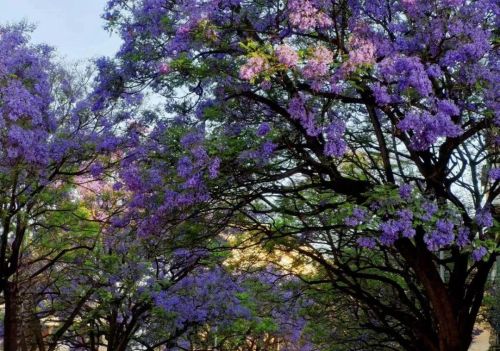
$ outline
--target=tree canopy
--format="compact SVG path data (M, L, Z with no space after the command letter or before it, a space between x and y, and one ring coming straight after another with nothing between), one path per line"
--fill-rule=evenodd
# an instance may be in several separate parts
M391 350L467 351L499 247L499 96L498 3L490 0L325 1L321 0L256 1L226 0L109 0L103 16L110 30L118 32L124 42L115 57L95 60L96 71L85 92L76 93L66 72L52 63L48 48L30 46L21 27L0 29L0 44L12 52L0 57L3 151L0 185L4 189L0 288L6 303L5 350L16 350L20 333L11 326L32 318L18 315L16 297L26 270L30 272L25 294L38 296L40 302L57 301L54 311L47 310L46 316L59 316L55 333L45 338L53 348L59 343L92 350L104 345L109 350L199 349L242 350ZM48 291L30 282L41 273L46 275ZM56 238L62 243L47 254L48 244L40 238ZM82 264L81 254L66 254L82 248L88 253ZM54 270L38 266L47 256ZM238 254L250 250L259 253L256 258ZM58 273L72 271L72 280Z

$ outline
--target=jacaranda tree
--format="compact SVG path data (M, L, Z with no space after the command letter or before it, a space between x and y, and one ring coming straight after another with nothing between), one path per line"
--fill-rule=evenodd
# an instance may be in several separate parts
M217 348L223 350L252 349L252 345L295 345L291 350L306 350L301 346L310 344L308 336L303 335L305 322L285 299L279 300L279 294L290 294L285 286L276 282L267 272L247 272L229 267L225 261L229 254L226 238L220 234L229 216L215 207L203 193L193 193L177 175L175 164L182 155L178 139L185 127L173 125L169 128L158 127L162 132L149 133L141 125L155 116L148 113L141 117L136 115L135 122L123 136L136 146L124 154L114 181L96 191L97 198L92 201L100 204L91 208L101 208L99 217L108 218L109 224L105 226L101 248L95 250L90 263L92 276L78 286L96 286L95 291L84 304L78 320L65 335L61 343L85 349L105 347L109 350L132 350L165 348L175 350ZM272 290L275 300L270 300L267 294L258 293L263 290ZM163 201L170 198L179 202L166 206ZM105 76L101 81L105 85L115 80ZM107 64L101 67L106 74L110 72ZM164 147L170 149L168 154L160 152ZM107 98L115 99L114 94L110 94Z
M319 278L309 283L329 283L331 289L354 301L364 328L371 333L383 335L386 341L371 348L416 350L464 351L468 348L490 270L497 257L499 173L498 166L499 126L497 85L499 78L498 27L498 3L490 0L383 1L375 0L290 0L286 1L196 0L110 0L104 17L125 41L114 62L107 62L102 86L109 97L130 96L147 87L166 99L162 118L142 126L142 134L153 148L142 148L140 157L131 157L124 170L125 188L137 194L137 213L153 213L139 225L141 235L161 234L162 220L176 212L188 218L193 204L211 219L210 226L250 232L319 265ZM146 164L149 172L145 178L140 166Z
M181 123L151 132L146 122L155 120L154 114L135 109L141 95L123 92L124 83L110 60L102 59L95 62L95 70L71 73L56 64L51 48L29 42L29 29L26 25L0 26L0 189L4 195L0 201L0 301L3 322L0 331L0 342L6 351L25 350L50 351L65 348L96 351L103 348L111 351L173 349L220 344L228 348L248 346L246 341L288 344L309 344L303 335L304 321L283 305L267 301L268 311L275 306L281 311L267 317L260 305L261 295L247 282L258 281L260 290L265 288L284 295L288 290L254 273L248 279L243 272L231 271L223 264L228 252L224 237L218 235L231 216L208 205L208 186L203 193L193 177L191 186L186 185L184 179L190 171L178 175L175 165L186 151L176 143L187 127ZM207 159L200 147L199 164L217 165L217 158ZM163 207L163 199L175 199L175 206ZM168 154L163 149L167 143L172 144Z
M62 272L69 264L57 265L59 261L69 260L74 253L92 250L97 229L88 222L89 217L74 195L77 176L96 174L96 167L106 165L107 158L120 144L114 133L115 125L107 123L107 118L96 99L85 99L71 75L54 63L52 49L43 45L36 46L29 43L29 29L26 25L0 26L0 128L1 138L0 161L0 188L3 195L0 201L0 290L5 311L4 322L4 349L8 351L17 350L25 336L31 333L37 341L38 346L42 345L41 330L28 326L38 323L37 304L49 290L47 286L53 279L52 273Z

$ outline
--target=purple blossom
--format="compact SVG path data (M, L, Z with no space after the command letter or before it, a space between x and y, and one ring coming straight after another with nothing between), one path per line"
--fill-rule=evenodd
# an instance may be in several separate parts
M210 164L209 169L209 174L210 178L215 178L218 176L221 162L221 160L219 157L215 157Z
M120 139L117 137L113 135L107 135L102 141L99 145L98 150L98 151L103 152L110 152L115 151L118 146L120 143Z
M173 316L172 325L176 328L181 328L191 323L216 323L225 320L248 317L248 311L240 303L236 295L243 290L231 279L231 277L219 267L211 270L206 270L200 269L192 274L182 279L169 289L154 293L153 298L155 305L164 310Z
M500 168L494 168L489 171L489 178L493 180L493 181L497 181L500 180Z
M477 211L475 219L476 223L481 227L486 228L492 227L493 225L493 218L491 213L489 209L487 208L482 208Z
M265 159L269 158L274 152L278 146L269 140L268 140L263 143L261 148L262 156Z
M194 157L195 162L195 166L200 166L206 163L209 158L207 152L203 146L199 145L191 149L191 153Z
M121 174L120 174L123 181L127 186L130 191L138 191L142 190L143 186L143 181L139 171L136 167L126 167L122 169Z
M399 217L397 222L400 228L401 233L403 237L410 238L414 236L416 232L412 224L413 217L413 213L409 210L408 209L404 209L396 212L396 213Z
M407 200L411 199L412 190L412 186L409 184L404 184L399 187L399 195L403 200Z
M178 175L185 178L189 176L193 171L193 165L191 159L187 156L183 156L178 162L177 167L177 171Z
M0 154L0 161L3 166L16 164L29 166L33 171L45 168L54 158L61 159L61 153L68 150L58 150L57 145L64 146L68 144L52 133L57 129L58 120L52 107L54 86L50 75L55 66L50 60L50 48L43 46L31 46L28 42L27 28L22 25L0 27L0 79L2 83L0 87L0 127L2 131L2 150Z
M270 80L264 79L266 80L263 80L260 84L260 86L262 90L267 91L271 89L272 88L272 84Z
M473 250L472 255L473 260L476 262L478 262L482 260L484 256L488 253L486 248L482 246L479 247Z
M377 103L377 104L381 105L385 105L390 104L392 100L390 95L387 90L387 87L383 86L378 83L371 85L371 89Z
M187 178L187 179L183 185L183 188L186 189L196 189L200 188L203 184L201 175L200 173L196 173Z
M129 223L129 219L122 217L121 217L116 216L111 218L111 223L113 227L118 228L122 228L126 227Z
M413 149L418 150L424 150L428 148L437 141L439 137L456 137L462 134L462 129L452 121L449 115L443 113L439 113L435 115L431 115L425 111L420 114L414 113L408 113L404 119L399 122L398 127L404 131L411 131L415 134L411 137Z
M432 78L440 78L442 75L443 74L441 69L438 65L434 64L431 64L426 70L427 74Z
M458 233L456 241L457 245L461 248L462 248L470 244L470 231L468 228L464 227L460 227L458 230Z
M397 221L391 219L387 221L380 224L380 229L382 232L382 236L381 234L380 240L383 245L389 246L394 244L394 243L398 238L400 227Z
M352 214L352 215L347 217L344 219L344 223L349 226L354 227L360 224L366 220L367 212L366 210L362 208L357 207L353 209Z
M460 113L460 111L453 101L449 100L441 100L437 102L437 105L438 111L448 116L458 116Z
M167 63L164 62L159 65L158 70L159 74L164 75L168 75L172 70L171 66Z
M427 221L431 220L434 215L435 214L436 214L438 210L438 206L435 203L431 202L424 202L422 205L422 209L425 211L420 217L422 220Z
M326 156L339 157L343 156L346 153L347 145L344 140L343 137L345 130L345 123L339 120L334 120L325 128L325 132L327 139L324 148L324 153Z
M432 84L423 65L418 57L408 57L402 56L394 58L390 57L383 60L379 65L379 69L382 76L386 81L392 81L396 80L399 83L394 87L398 92L404 93L411 88L415 90L420 96L425 97L429 96L432 92Z
M381 243L388 246L393 244L398 239L400 235L407 238L411 238L414 237L416 232L413 226L412 219L413 221L413 213L407 209L397 210L395 219L390 219L386 221L381 223L379 228L382 232L380 239Z
M362 237L357 239L357 243L362 247L373 249L376 247L376 240L373 238L366 237Z
M428 233L424 236L424 240L428 248L432 251L436 251L441 248L451 244L455 238L454 231L454 224L450 220L444 219L439 219L436 223L436 229Z
M256 135L260 137L267 135L270 132L271 128L269 124L270 123L264 122L258 127Z
M201 143L204 137L202 131L198 130L183 135L180 141L181 145L185 148L189 148L193 146L194 145Z
M299 120L302 126L306 131L307 134L311 136L316 136L320 134L321 130L317 124L313 113L307 109L304 99L300 96L295 96L290 100L287 111L293 119Z
M96 162L90 166L90 174L94 177L98 177L103 173L104 169L102 165L100 163Z

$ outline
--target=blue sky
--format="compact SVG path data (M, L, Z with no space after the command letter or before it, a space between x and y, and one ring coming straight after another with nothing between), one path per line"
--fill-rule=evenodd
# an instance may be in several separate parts
M19 22L25 20L38 26L31 38L36 43L46 43L56 48L60 56L64 57L69 60L76 60L92 58L98 56L110 56L114 54L120 45L120 40L116 35L112 36L103 29L104 22L100 17L107 0L0 0L0 24Z

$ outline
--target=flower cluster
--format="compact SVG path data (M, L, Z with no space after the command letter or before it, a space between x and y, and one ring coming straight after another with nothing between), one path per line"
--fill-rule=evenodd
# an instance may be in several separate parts
M210 270L201 269L181 280L169 289L160 291L154 294L153 298L155 305L174 317L172 324L175 328L180 329L191 324L202 323L224 323L237 318L248 317L248 312L241 304L236 295L242 290L232 278L230 275L220 268L215 268Z
M380 228L381 232L380 241L383 245L392 245L400 236L408 238L412 238L415 234L415 230L413 227L412 218L413 220L413 213L409 210L400 210L396 212L397 217L394 219L390 219L380 224Z
M345 123L338 119L331 122L325 129L326 140L324 148L324 154L327 156L340 157L344 155L347 149L347 145L343 138L345 130Z
M479 226L484 228L488 228L493 226L493 218L491 212L488 208L483 208L479 210L478 210L476 214L476 219L475 217L476 222Z
M441 248L451 244L455 240L454 227L455 227L454 223L449 220L445 219L439 219L436 223L436 229L426 234L424 238L428 248L432 251L436 251Z
M260 125L259 126L257 130L256 135L260 137L267 135L270 132L271 128L269 124L265 122Z
M383 59L378 66L378 69L382 77L387 81L396 81L399 83L395 86L395 90L400 93L404 93L410 88L414 90L423 97L428 97L432 92L432 84L426 71L425 67L422 63L419 57L411 57L401 56L395 58L391 57Z
M288 2L289 20L291 25L297 28L302 31L310 30L316 28L325 28L331 26L333 22L323 11L316 7L312 0L291 0Z
M352 215L345 218L344 222L347 226L354 227L362 223L366 220L367 212L367 211L362 208L354 208L352 212Z
M494 168L489 171L489 178L493 180L493 181L497 181L500 180L500 168Z
M292 118L299 121L301 125L306 131L307 135L314 136L319 135L321 131L316 121L314 114L306 106L306 102L302 96L295 96L289 101L288 108L288 112Z
M366 64L375 64L376 46L374 40L376 37L370 32L369 27L363 24L358 24L353 31L353 35L350 37L349 42L350 49L349 53L349 57L347 65L354 68L359 65Z
M411 198L413 188L412 187L410 184L404 184L399 187L399 196L404 200L410 200Z
M287 45L279 45L275 50L276 56L279 62L289 68L295 67L298 63L299 57L297 53L294 49Z
M247 62L240 68L240 78L244 80L252 80L257 76L268 69L269 65L268 61L264 58L260 56L254 56L249 58Z
M319 46L314 48L311 56L307 63L304 67L302 71L304 78L309 79L315 79L320 78L326 75L329 71L329 67L333 60L333 53L327 48L323 46Z
M377 104L382 105L380 106L386 105L392 102L392 98L388 91L387 87L382 85L378 83L374 83L371 87L372 92L377 103Z
M486 256L488 252L486 248L482 246L479 247L473 250L472 254L473 260L477 262L482 260L484 256Z
M0 79L2 83L0 87L0 123L3 146L0 155L0 165L7 166L17 163L44 166L50 162L49 134L56 128L56 119L50 108L53 98L51 94L52 84L48 73L53 66L49 59L51 50L43 46L36 47L28 45L24 26L5 27L6 28L0 27Z
M431 220L434 215L438 212L438 206L433 202L432 202L427 201L422 204L422 208L423 212L420 216L421 220L427 221Z
M420 113L410 112L405 117L398 125L399 128L404 131L412 131L413 135L411 139L412 143L412 147L416 150L424 150L428 148L433 144L441 137L456 137L462 134L463 131L461 127L453 122L450 115L443 113L439 113L432 115L425 111Z
M158 70L158 72L162 75L166 75L170 73L172 70L171 66L167 63L163 62L159 65Z

